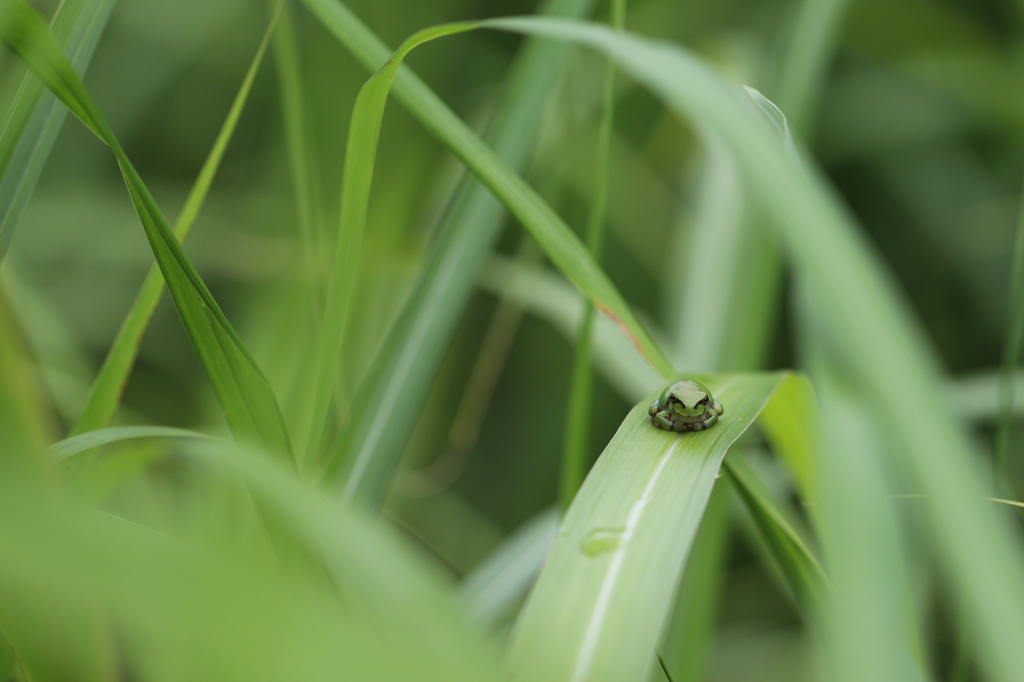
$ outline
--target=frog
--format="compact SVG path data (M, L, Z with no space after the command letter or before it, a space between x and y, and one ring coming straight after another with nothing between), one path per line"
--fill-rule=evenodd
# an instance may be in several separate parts
M707 387L695 381L683 380L671 384L649 408L652 424L659 429L677 432L690 431L701 431L712 427L724 412L722 404L714 399Z

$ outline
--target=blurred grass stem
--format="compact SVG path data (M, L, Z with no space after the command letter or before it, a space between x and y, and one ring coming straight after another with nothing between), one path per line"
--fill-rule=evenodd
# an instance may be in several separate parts
M586 458L588 446L593 379L592 366L592 338L595 308L589 300L584 302L584 312L577 336L567 413L560 491L560 500L563 510L567 509L581 484L587 468ZM611 59L606 59L601 115L595 149L592 195L585 235L586 247L596 263L600 261L608 200L610 157L610 148L614 125L615 66ZM612 0L610 23L617 30L623 30L625 25L626 0Z

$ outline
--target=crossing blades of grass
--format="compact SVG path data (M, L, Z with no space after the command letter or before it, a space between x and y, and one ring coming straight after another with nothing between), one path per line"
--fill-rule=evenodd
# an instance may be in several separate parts
M164 279L158 266L154 265L150 270L104 361L99 373L91 386L85 407L71 430L71 436L106 427L113 419L124 387L135 361L141 340L163 293ZM274 31L275 21L273 17L212 148L191 190L175 226L174 235L179 242L184 242L204 202L244 107L270 38Z
M5 0L0 6L0 37L67 107L89 127L114 153L157 260L183 322L232 429L238 437L263 443L271 451L286 457L290 456L289 440L272 390L182 249L152 197L109 126L36 11L21 0Z
M594 305L614 318L655 368L664 376L672 375L671 366L656 346L615 287L595 263L574 233L534 190L469 129L460 123L459 146L452 149L523 224L553 262L590 298ZM356 246L362 230L369 193L373 159L386 96L403 58L415 47L433 39L475 29L480 25L476 22L463 22L421 31L407 40L384 67L361 89L353 115L346 158L346 190L343 200L342 241ZM357 456L348 459L340 488L346 498L378 500L395 462L360 449ZM327 343L321 368L321 383L325 383L336 365L337 345ZM329 312L326 317L327 339L334 339L342 323ZM318 391L320 406L315 415L324 414L330 386L324 386ZM391 428L389 423L374 419L371 429ZM354 428L365 430L358 412ZM350 249L346 249L344 262L353 257Z
M67 112L52 95L46 94L43 84L31 74L26 74L0 133L0 167L2 174L0 181L0 261L3 258L19 219L35 187ZM52 32L69 58L75 70L81 74L86 70L116 0L66 0L57 7L51 27Z
M845 360L856 369L855 374L917 485L927 494L925 520L942 558L960 607L975 620L980 662L995 674L1012 677L1024 675L1024 652L1009 633L1024 631L1024 552L1005 521L983 504L983 488L975 465L979 460L960 421L952 417L943 399L942 378L929 347L899 291L817 173L797 155L788 152L746 94L723 81L697 59L675 46L618 34L599 26L534 18L485 21L487 26L570 40L612 55L620 69L651 89L672 110L694 122L700 131L716 133L733 153L749 186L773 217L786 253L824 304L815 312L832 325Z
M380 501L412 427L412 419L395 423L388 418L391 396L401 395L413 403L422 401L475 283L480 269L504 219L503 207L482 184L468 178L455 197L451 209L438 230L438 237L409 292L409 296L367 374L352 405L353 414L340 447L329 458L328 469L337 468L342 457L354 463L351 468L362 473L350 479L350 490L368 500ZM559 80L570 53L569 46L549 41L531 41L522 51L509 75L507 89L489 136L497 153L513 168L521 168L527 160L549 94ZM466 130L455 114L405 66L395 76L394 95L433 134L453 146L465 148ZM377 70L393 53L340 2L334 0L303 0L309 9L371 72ZM586 16L594 0L554 0L544 3L543 12L553 16Z
M644 679L654 660L654 651L671 608L673 594L727 449L755 419L774 391L788 379L788 374L741 374L700 377L725 407L725 414L714 427L702 432L676 434L653 427L647 410L656 393L635 405L591 471L567 513L549 557L517 623L507 662L514 680L593 682Z

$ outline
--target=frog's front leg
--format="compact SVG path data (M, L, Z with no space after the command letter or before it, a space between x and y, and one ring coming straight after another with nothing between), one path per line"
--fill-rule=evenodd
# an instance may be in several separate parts
M699 422L695 426L694 430L704 430L709 428L717 422L720 413L716 408L708 411L704 419Z
M652 416L652 421L655 425L664 430L677 432L683 430L684 425L679 422L671 420L667 417L671 416L670 412L663 410L656 413Z

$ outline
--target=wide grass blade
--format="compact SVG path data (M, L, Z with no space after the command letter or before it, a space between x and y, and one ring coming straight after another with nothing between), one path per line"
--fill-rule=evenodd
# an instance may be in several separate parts
M761 426L776 452L785 464L796 485L797 490L804 501L819 500L821 445L821 424L815 395L811 381L804 375L797 375L778 390L763 412Z
M140 343L163 293L164 279L158 265L154 265L150 270L104 361L99 373L91 386L85 407L71 430L70 436L104 428L113 419L124 388L136 359ZM276 23L276 13L269 25L211 150L188 196L174 228L174 235L179 242L184 242L205 200L246 103ZM278 3L278 12L284 3Z
M821 502L813 507L831 583L821 624L827 651L836 680L893 679L916 681L927 679L926 651L921 638L921 595L909 587L921 582L923 569L904 524L899 523L900 502L894 500L892 444L886 442L872 412L853 391L844 367L828 360L821 327L813 317L804 314L801 327L807 338L805 363L810 367L821 398L823 448L821 462ZM801 291L804 306L813 293L805 289Z
M110 645L108 634L94 608L85 608L62 619L48 617L61 603L60 593L55 589L34 596L2 584L0 593L0 673L7 674L14 665L13 656L29 680L79 679L85 681L110 680L113 667L111 657L104 655ZM19 327L3 294L0 290L0 451L0 481L7 491L34 491L33 505L45 505L48 501L44 445L51 431L37 384L28 369L30 365L19 332ZM14 560L9 551L0 551L4 557L0 567L0 578ZM23 520L34 516L27 506L23 506L18 513ZM4 527L19 520L0 513ZM61 642L60 656L53 656L54 642Z
M725 406L725 415L707 431L676 434L653 427L647 410L655 393L635 406L592 469L567 514L552 551L517 623L507 663L514 680L591 682L643 679L654 661L654 651L671 608L673 594L727 449L755 419L776 388L790 375L779 373L699 377Z
M727 573L725 569L733 520L731 492L726 485L716 485L704 513L684 570L675 601L673 617L666 627L663 642L658 650L662 663L674 682L701 682L707 678L706 669L712 657L721 599Z
M290 451L289 440L271 388L180 246L151 195L90 95L65 58L39 15L22 0L5 0L0 7L0 37L69 109L85 123L114 152L152 248L190 338L232 428L238 437L263 443L273 452L287 457Z
M67 112L52 95L46 93L43 84L31 74L26 74L0 133L0 245L0 261L6 252L17 224L41 174ZM58 6L51 25L52 32L63 48L76 72L83 74L87 68L116 0L66 0Z
M251 513L225 518L210 515L197 530L174 518L168 535L76 503L5 477L0 482L0 590L5 617L4 627L44 622L61 632L19 627L23 649L49 652L50 669L72 662L64 649L54 657L53 646L80 643L115 666L129 661L132 678L150 680L198 680L215 671L217 680L288 679L319 680L418 680L442 682L474 682L499 679L497 654L462 616L440 572L386 527L328 500L272 458L221 444L190 447L189 456L202 464L200 487L224 494L243 477L261 509L275 510L278 533L289 539L274 546L297 548L284 556L268 550L263 518ZM89 639L86 618L97 605L109 630L118 633L116 649ZM115 679L117 674L94 678L85 669L29 679ZM203 504L187 486L174 500L178 504Z

